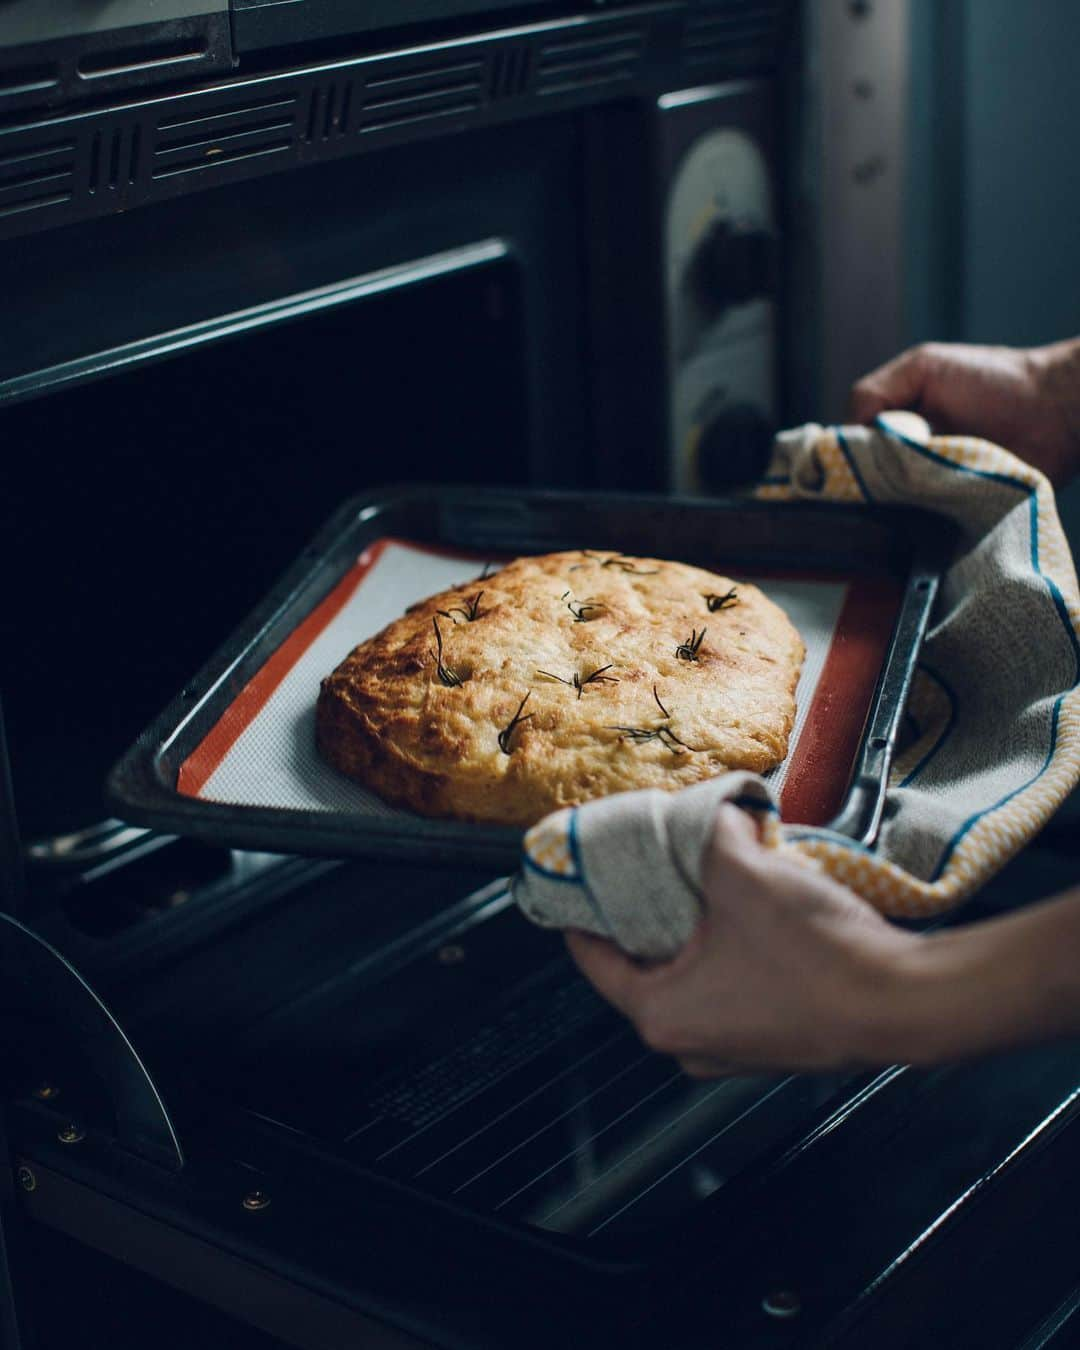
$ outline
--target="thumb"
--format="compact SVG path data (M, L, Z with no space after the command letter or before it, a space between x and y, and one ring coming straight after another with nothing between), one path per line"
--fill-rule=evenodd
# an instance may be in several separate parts
M751 814L727 802L718 808L705 848L703 873L705 877L712 876L734 865L741 865L761 851L758 824Z
M700 890L704 916L715 924L724 922L730 905L760 884L762 860L768 851L759 842L757 822L751 814L725 802L717 811L701 857L700 872Z

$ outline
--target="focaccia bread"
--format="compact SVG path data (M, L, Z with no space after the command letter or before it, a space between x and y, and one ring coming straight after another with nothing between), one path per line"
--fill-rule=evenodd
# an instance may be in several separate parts
M496 573L422 601L349 654L321 685L316 718L318 747L325 760L392 803L426 815L527 827L553 809L624 790L647 787L680 788L732 769L769 770L785 757L795 712L794 694L804 654L803 642L783 611L756 588L682 563L588 552L569 552L517 559Z

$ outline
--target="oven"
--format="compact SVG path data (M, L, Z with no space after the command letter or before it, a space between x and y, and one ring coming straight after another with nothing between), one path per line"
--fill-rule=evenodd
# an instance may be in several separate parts
M4 723L3 911L0 916L6 1144L1 1220L15 1309L33 1303L17 1273L28 1226L53 1229L297 1346L904 1345L935 1327L939 1344L1012 1345L1069 1300L1075 1278L1073 1057L1061 1047L948 1070L692 1082L644 1047L574 973L557 936L524 925L491 870L244 852L140 829L103 812L105 772L349 497L387 483L715 491L753 479L776 427L803 410L806 351L792 317L810 283L799 268L797 128L806 18L783 0L648 0L611 6L471 0L169 2L55 6L46 32L25 0L10 0L0 19L0 435L5 461L0 527L6 587L0 671ZM1026 887L1060 885L1072 866L1066 842L1051 843L1009 871L979 902L990 913Z

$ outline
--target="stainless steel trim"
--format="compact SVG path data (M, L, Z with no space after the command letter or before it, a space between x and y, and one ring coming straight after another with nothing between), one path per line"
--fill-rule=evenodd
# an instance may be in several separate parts
M441 252L214 318L0 382L0 407L31 397L38 393L67 388L103 374L122 370L264 326L308 315L347 302L362 299L507 259L511 249L506 241L495 238Z
M659 109L666 110L706 102L714 99L752 90L760 86L761 81L754 79L740 79L682 90L663 95L658 100Z
M79 865L99 862L117 855L145 839L152 833L150 829L132 826L114 818L109 818L72 832L34 841L26 846L27 857L37 865Z

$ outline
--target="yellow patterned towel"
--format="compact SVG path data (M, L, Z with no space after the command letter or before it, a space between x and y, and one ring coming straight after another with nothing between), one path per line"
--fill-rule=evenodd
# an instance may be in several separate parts
M554 814L530 830L514 894L526 915L546 926L582 928L612 938L632 954L662 958L676 952L698 921L698 861L719 801L734 799L767 820L766 841L814 861L890 916L929 916L949 908L972 893L1036 834L1080 779L1080 604L1076 576L1050 485L1042 475L1000 447L970 437L929 437L924 423L908 414L885 414L874 429L806 426L780 435L760 496L915 506L944 516L960 528L960 547L944 575L908 707L919 734L893 765L882 828L871 850L822 828L779 824L767 785L749 774L733 774L679 793L631 792Z

